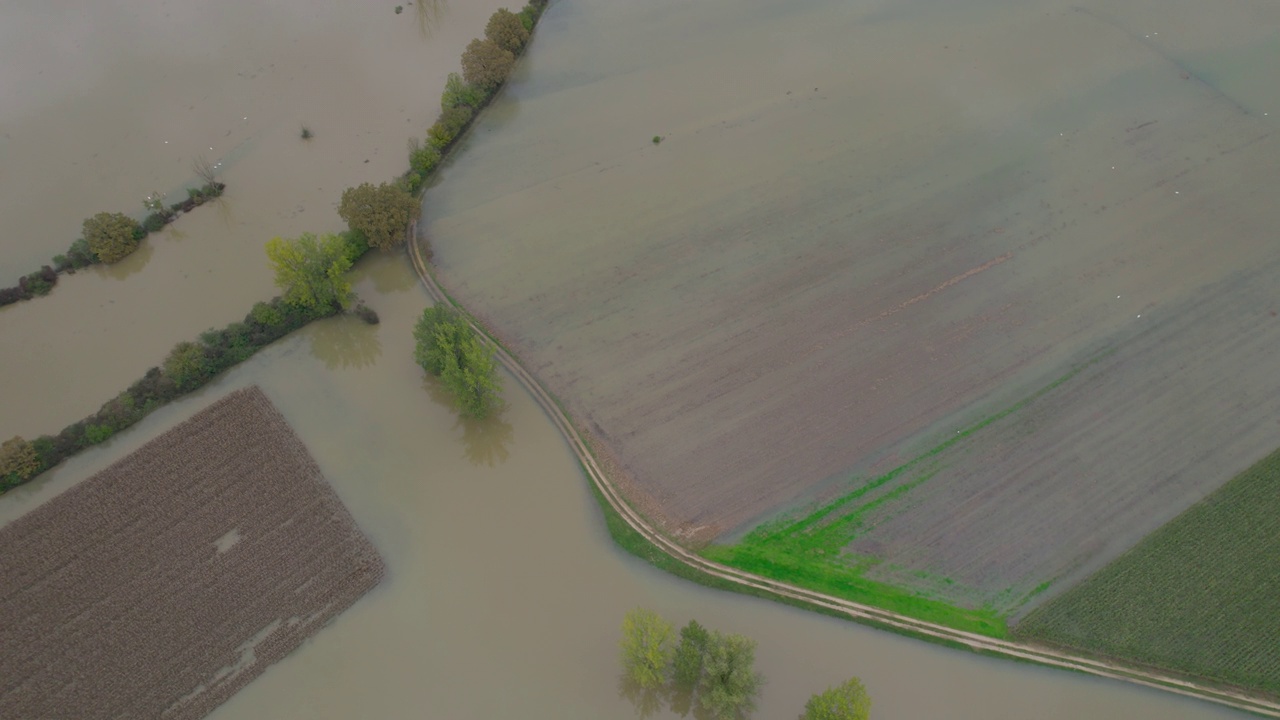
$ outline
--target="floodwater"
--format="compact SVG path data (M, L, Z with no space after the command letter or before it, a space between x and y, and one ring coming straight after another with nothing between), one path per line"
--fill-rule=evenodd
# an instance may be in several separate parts
M275 294L263 247L271 237L342 230L335 208L344 187L388 180L406 169L408 138L423 137L437 112L446 74L457 70L464 45L480 33L499 0L418 6L405 2L405 12L364 3L151 2L143 0L59 3L55 6L3 0L0 5L0 215L8 227L0 243L0 283L7 286L64 251L80 234L82 219L104 210L142 217L144 196L159 190L175 203L196 180L191 165L196 156L217 164L228 189L222 199L183 216L124 261L62 277L51 296L0 308L0 397L23 412L0 412L0 436L51 434L94 411L166 355L173 344L242 318L253 302ZM309 142L299 138L303 123L315 133Z
M864 679L875 702L875 718L1013 720L1182 718L1192 720L1239 716L1214 706L1123 684L974 656L755 599L702 588L657 571L614 547L573 456L532 399L506 378L508 407L496 420L480 425L461 424L441 393L412 362L410 326L427 301L402 258L383 256L362 264L356 289L383 318L375 328L347 319L325 320L271 347L196 395L166 408L105 446L70 461L45 480L0 499L2 523L121 456L235 388L258 383L285 415L389 566L385 582L212 715L212 720L398 718L632 718L638 709L619 693L616 643L623 614L634 606L647 605L678 624L694 618L709 626L758 639L757 664L767 680L755 718L796 716L809 695L854 674Z
M195 395L155 413L131 430L0 499L0 521L5 523L120 457L235 388L258 383L284 413L389 565L388 580L289 658L279 663L211 717L217 718L629 718L638 711L618 693L615 645L622 614L635 605L649 606L679 623L695 617L710 627L747 634L759 640L758 666L768 678L757 718L798 714L808 695L854 674L864 678L874 698L876 718L1227 718L1236 714L1147 689L972 656L761 601L703 589L656 571L613 548L573 457L533 402L508 379L508 410L488 424L462 424L411 360L410 326L427 301L401 256L372 256L358 270L357 290L383 318L375 328L347 319L326 320L285 339ZM229 194L216 205L199 208L122 265L64 278L52 296L0 310L0 435L50 433L88 413L161 359L172 343L236 318L273 292L260 247L270 236L338 228L332 208L344 186L389 178L404 167L404 139L424 132L446 74L497 3L440 5L420 24L413 5L397 16L390 4L149 4L136 1L51 6L4 2L0 14L0 207L8 223L0 265L6 283L69 245L84 217L101 210L132 210L153 189L178 196L195 153L221 163ZM568 3L547 15L550 28L573 21ZM583 36L582 73L591 73L590 34ZM305 121L317 134L308 144L296 136ZM520 72L537 72L536 52Z

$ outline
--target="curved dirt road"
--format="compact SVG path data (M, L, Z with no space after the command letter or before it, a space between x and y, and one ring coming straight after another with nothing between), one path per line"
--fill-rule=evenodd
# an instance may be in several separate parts
M570 420L540 383L524 369L517 359L492 339L488 330L472 321L472 326L489 342L493 342L499 360L527 389L564 436L593 484L628 525L669 556L703 573L779 597L788 598L837 612L854 620L889 627L902 632L945 643L962 645L974 651L1116 679L1210 701L1261 715L1280 718L1280 703L1165 675L1062 652L1055 649L993 638L954 629L780 582L712 562L684 548L654 528L626 502L597 463L594 456ZM434 278L424 257L415 222L409 232L408 252L414 269L434 302L453 304L465 313L465 309L452 300Z

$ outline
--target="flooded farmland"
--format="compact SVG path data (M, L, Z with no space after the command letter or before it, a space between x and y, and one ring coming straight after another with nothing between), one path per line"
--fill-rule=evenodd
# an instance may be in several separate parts
M1280 10L1270 2L1238 2L1223 10L1193 3L977 2L604 4L566 0L547 21L525 70L427 199L427 230L445 286L492 325L615 454L637 502L675 533L731 543L764 520L847 496L1033 395L1102 352L1111 360L933 464L842 507L854 532L828 552L851 552L875 577L963 605L1012 612L1039 587L1082 578L1275 447L1280 375L1269 349L1280 339L1274 270L1280 263L1280 209L1270 198L1280 180Z
M807 696L856 673L874 697L876 718L1237 718L1237 714L1157 692L950 651L757 600L705 590L653 570L613 548L579 470L551 424L509 378L506 413L487 425L463 425L411 360L409 328L426 301L402 257L374 255L359 267L357 290L383 318L376 328L345 318L321 322L279 343L190 398L161 410L109 443L0 498L0 523L11 521L237 388L257 383L284 414L389 566L385 583L212 715L217 720L260 718L444 717L629 718L639 713L617 690L616 635L624 611L642 603L681 623L690 618L759 639L759 667L769 679L756 718L797 714ZM0 268L8 279L39 265L75 238L81 218L101 210L129 210L153 189L176 195L189 177L189 155L202 148L225 167L228 196L180 220L119 267L64 278L52 296L0 310L0 435L48 433L88 413L161 358L174 342L241 316L251 303L273 293L260 246L271 236L337 229L331 208L343 186L388 178L403 167L404 139L424 132L446 73L496 4L444 4L425 35L413 12L350 4L257 7L249 4L186 5L121 2L68 7L3 5L0 203L16 231L0 242ZM579 80L590 77L608 44L579 4L554 5L520 75L526 80L549 67L537 44L571 40ZM469 154L511 150L506 134L536 90L522 80L474 136ZM547 131L534 144L548 164L573 147L598 148L603 139ZM644 146L652 133L677 134L640 116L632 120ZM551 228L559 212L533 216L525 204L527 221ZM317 132L310 145L295 137L302 121ZM493 179L493 194L519 181ZM168 156L163 138L183 147ZM39 80L22 70L43 67ZM663 57L660 44L643 57Z
M282 412L388 565L385 581L284 661L274 666L210 717L214 720L265 718L439 717L632 718L639 713L618 691L617 636L623 614L637 604L650 607L679 623L695 617L707 625L758 639L758 668L768 677L756 718L791 717L811 694L854 674L863 678L874 698L876 718L1044 719L1238 718L1238 714L1164 693L952 651L760 600L701 588L661 573L614 548L573 456L537 406L507 378L509 408L486 426L462 426L440 393L412 362L409 328L427 301L419 288L378 292L377 286L401 286L413 277L400 257L376 257L362 265L357 290L383 317L376 329L343 319L325 320L284 340L195 395L156 413L109 444L66 463L47 479L0 498L0 523L8 520L122 456L236 388L258 384ZM352 362L345 348L367 343L375 333L377 354ZM652 718L678 717L664 710Z

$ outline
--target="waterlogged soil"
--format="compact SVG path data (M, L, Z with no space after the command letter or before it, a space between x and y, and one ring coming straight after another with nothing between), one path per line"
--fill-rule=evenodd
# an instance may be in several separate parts
M344 229L335 209L343 189L360 182L386 182L406 169L408 138L423 136L437 114L446 74L458 69L460 54L500 2L406 4L405 12L358 3L165 3L115 0L50 4L0 3L0 206L7 228L0 245L0 284L7 286L64 251L80 234L83 219L103 210L143 217L143 197L158 190L177 203L196 182L191 161L202 156L216 166L227 193L147 238L137 252L114 266L63 276L51 295L0 309L0 436L51 434L91 413L164 357L175 343L242 318L254 302L276 294L263 248L271 237ZM304 123L315 133L310 141L299 137Z
M1241 2L1226 10L1188 3L872 3L664 2L622 5L564 0L541 29L528 63L426 199L426 233L447 288L489 323L614 454L636 501L673 530L694 538L729 540L776 512L839 496L1017 402L1102 350L1119 353L1102 378L1074 385L1029 428L997 436L897 505L876 538L856 548L897 568L885 577L926 590L956 586L973 606L1099 566L1273 447L1280 375L1264 351L1280 323L1273 282L1280 208L1271 199L1280 167L1280 89L1269 78L1280 57L1280 11L1270 2Z
M631 718L640 712L620 690L616 645L622 615L637 604L650 607L679 624L695 618L706 625L758 639L757 665L767 679L756 718L792 717L811 694L855 674L867 682L878 716L1001 720L1097 718L1107 720L1176 717L1192 720L1224 720L1242 715L1159 692L949 650L772 603L702 588L654 570L613 547L575 460L552 424L508 376L505 411L485 424L460 423L443 392L412 363L411 325L428 301L401 257L374 256L359 267L357 289L383 318L377 327L342 318L318 322L259 354L195 395L170 405L106 444L69 461L45 479L0 497L0 523L8 523L236 389L258 384L287 420L388 567L382 583L208 717L214 720L261 718L446 717ZM678 718L663 705L650 718Z

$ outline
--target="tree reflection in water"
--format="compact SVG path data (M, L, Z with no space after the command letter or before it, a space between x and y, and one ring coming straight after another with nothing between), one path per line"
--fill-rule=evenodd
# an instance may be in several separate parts
M509 446L513 437L513 426L505 420L506 407L502 406L485 419L479 420L457 414L454 426L455 431L460 430L465 456L472 464L492 467L505 462L509 457ZM449 408L453 412L457 413L457 405L452 396L439 380L433 376L424 373L423 386L433 402Z
M381 346L378 336L378 326L367 324L357 318L346 315L313 323L309 329L311 352L331 370L366 367L374 363L381 354Z

